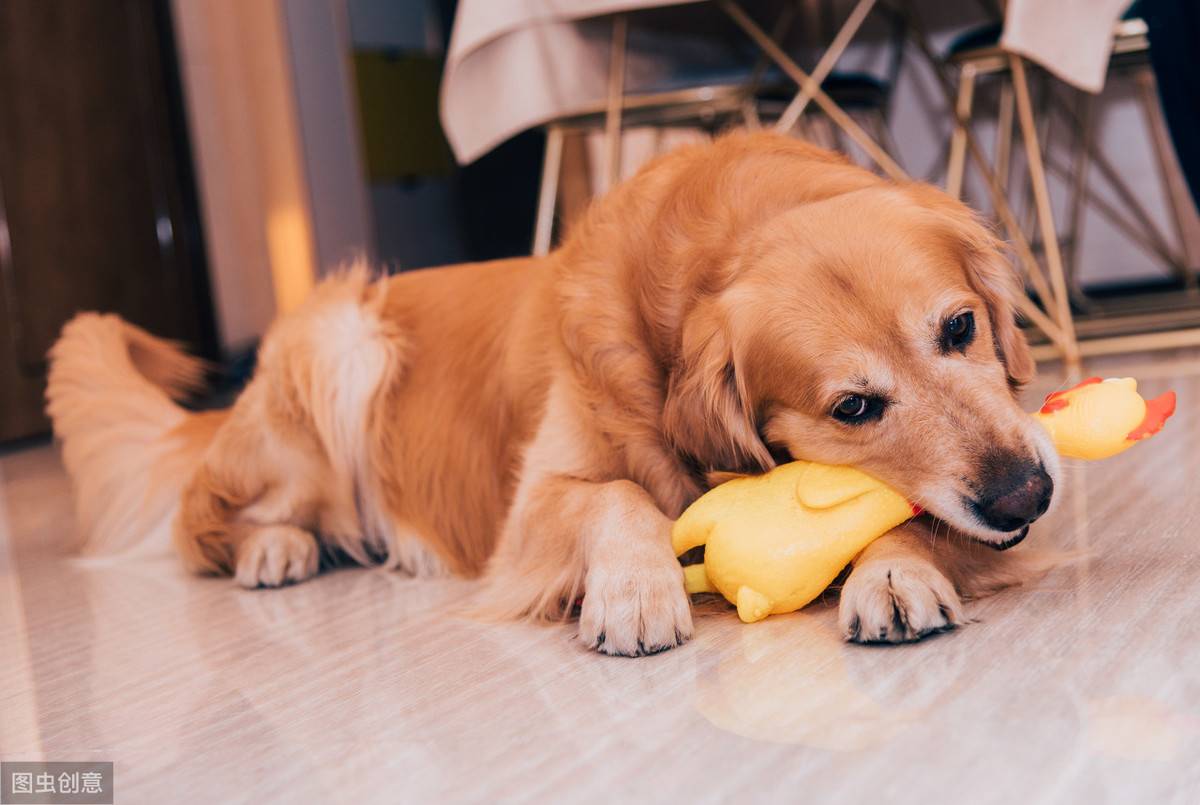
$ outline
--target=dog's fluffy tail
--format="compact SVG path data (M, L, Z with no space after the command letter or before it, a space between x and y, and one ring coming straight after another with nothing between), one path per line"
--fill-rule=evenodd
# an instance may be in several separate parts
M173 345L113 316L84 312L68 323L51 351L46 406L57 437L61 440L65 466L74 483L84 554L166 553L170 550L171 530L181 493L225 413L191 413L175 403L202 385L206 365Z

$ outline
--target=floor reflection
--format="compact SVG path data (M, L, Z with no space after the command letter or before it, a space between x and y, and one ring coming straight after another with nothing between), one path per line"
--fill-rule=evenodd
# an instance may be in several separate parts
M923 716L932 702L946 697L956 684L954 669L941 662L938 674L925 674L914 668L900 679L891 679L887 690L857 671L855 657L865 651L902 652L903 648L866 648L844 644L831 620L802 612L740 627L740 635L729 645L699 656L699 664L706 667L696 679L696 709L719 729L757 740L800 745L832 751L854 752L886 745Z

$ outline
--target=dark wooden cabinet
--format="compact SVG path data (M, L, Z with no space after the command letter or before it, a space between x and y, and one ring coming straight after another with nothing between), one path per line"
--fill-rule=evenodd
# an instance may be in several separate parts
M49 428L42 413L46 353L64 322L80 310L113 311L156 333L187 342L210 355L215 343L202 240L167 0L0 0L0 422L0 441L36 434Z

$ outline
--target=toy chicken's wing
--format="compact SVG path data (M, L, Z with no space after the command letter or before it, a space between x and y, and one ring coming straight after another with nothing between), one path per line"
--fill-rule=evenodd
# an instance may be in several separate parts
M797 497L801 504L810 509L828 509L845 503L884 486L880 481L852 467L826 465L813 463L808 465L798 481L796 491Z

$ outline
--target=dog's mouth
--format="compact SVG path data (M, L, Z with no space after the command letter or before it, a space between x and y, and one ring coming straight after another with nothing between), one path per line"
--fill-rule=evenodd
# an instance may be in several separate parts
M1030 525L1025 525L1017 531L1009 538L1000 542L993 542L978 540L988 547L998 551L1004 551L1017 545L1023 541L1029 533Z
M958 530L976 542L997 551L1005 551L1018 545L1026 539L1033 523L1040 518L1040 514L1032 520L1022 523L1009 525L1007 529L996 527L983 521L972 509L968 508L964 522L958 526ZM957 518L946 520L950 525L956 525Z
M944 494L940 496L926 494L925 499L930 501L932 508L925 511L934 520L933 527L936 533L942 527L947 526L975 542L997 551L1005 551L1018 545L1025 540L1029 533L1031 526L1041 515L1025 522L991 524L984 521L972 507L961 497L956 501L949 495Z

